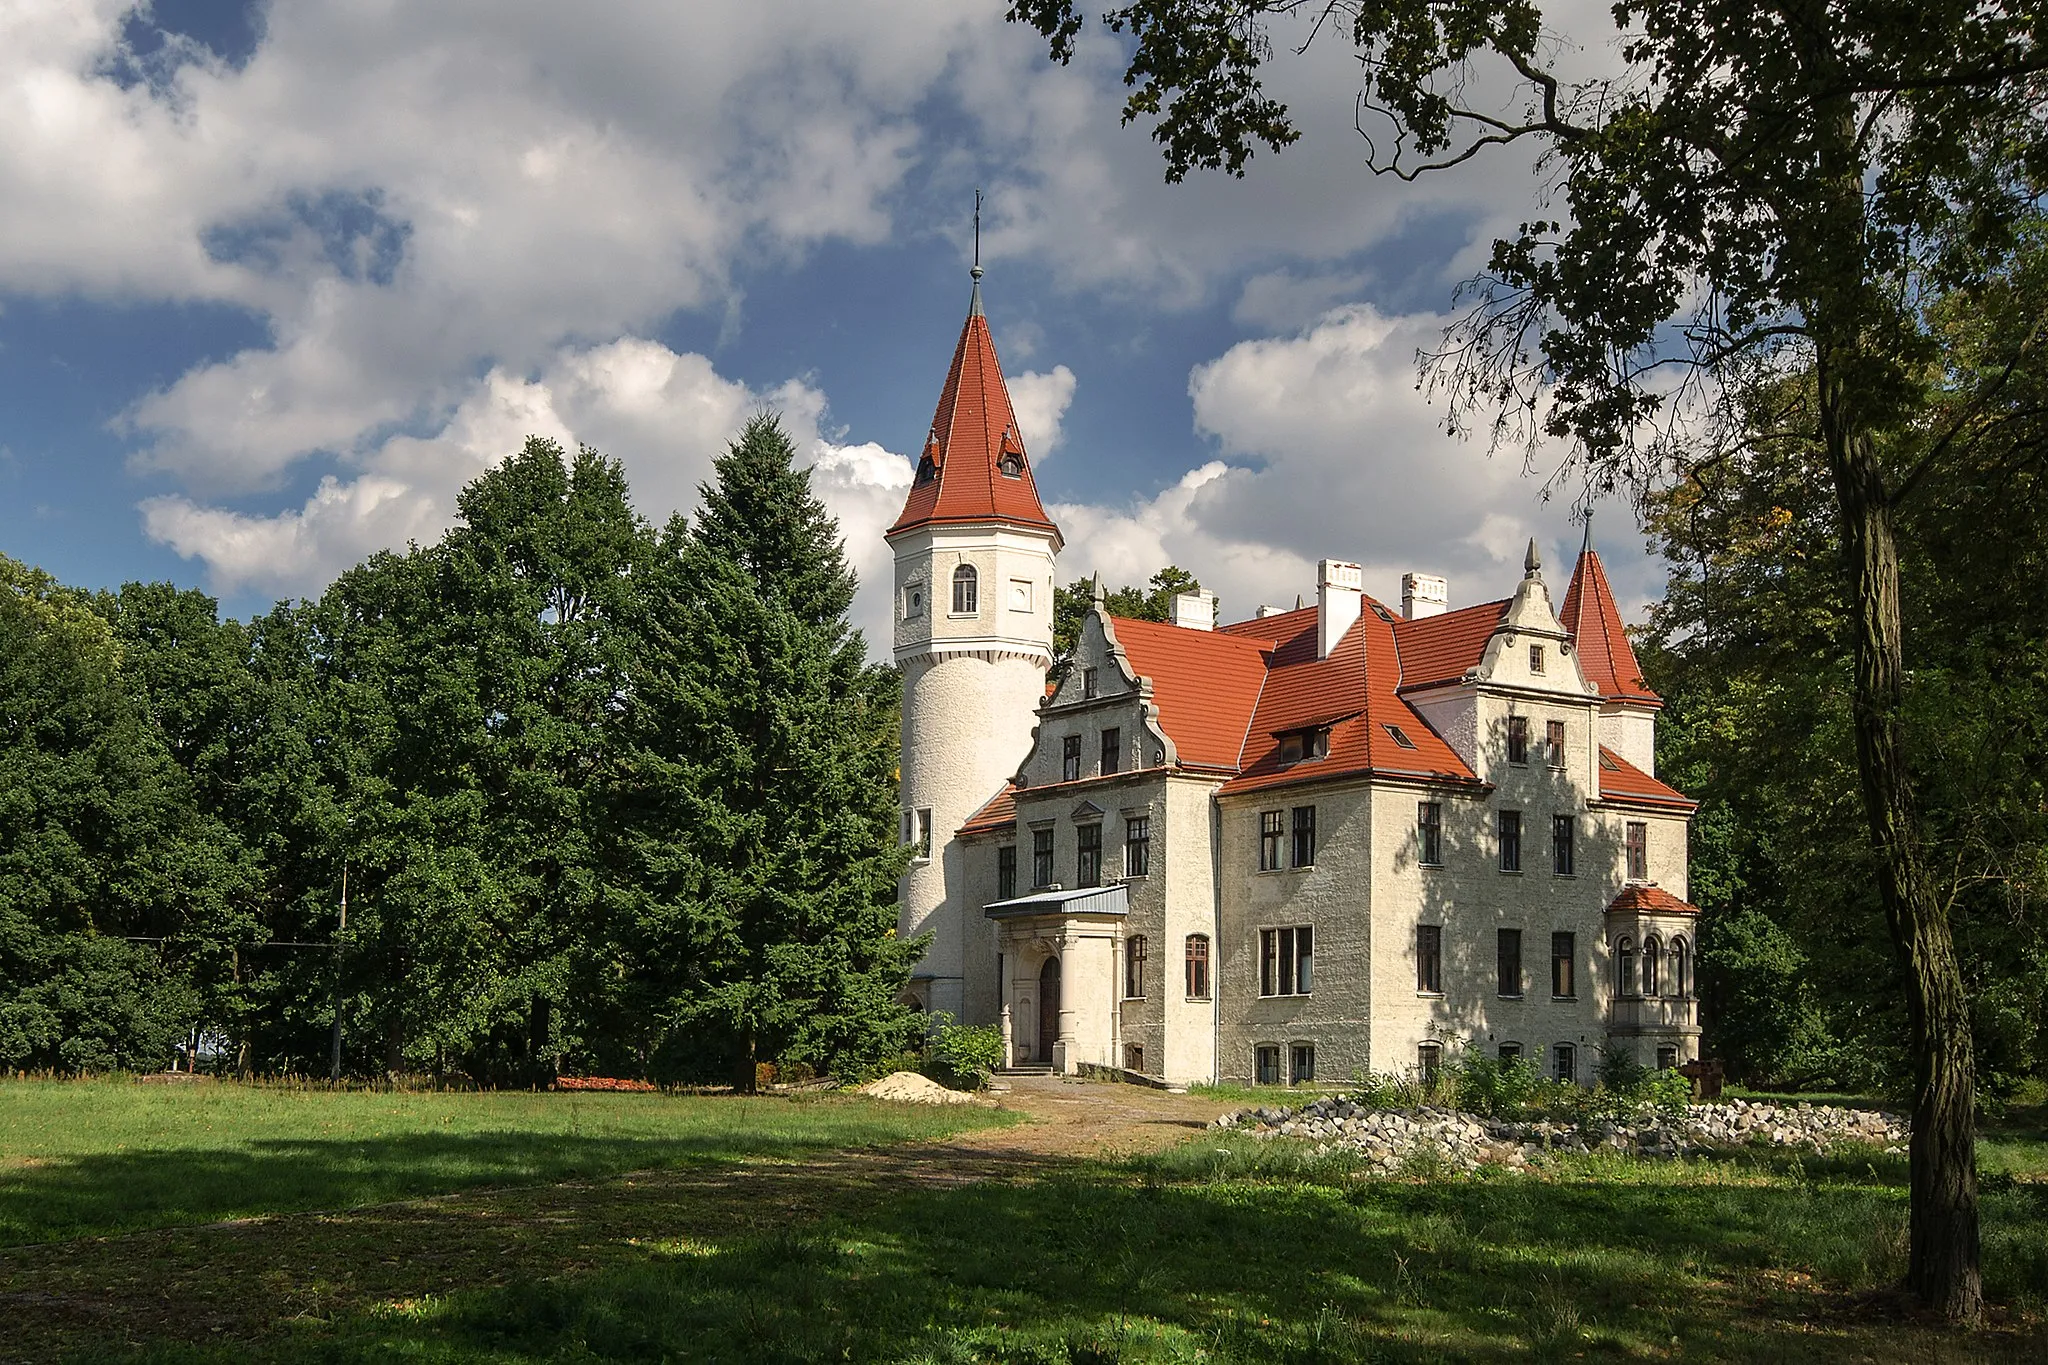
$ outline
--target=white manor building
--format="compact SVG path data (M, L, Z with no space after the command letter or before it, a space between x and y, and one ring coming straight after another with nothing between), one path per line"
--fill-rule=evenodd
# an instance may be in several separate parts
M1511 596L1451 611L1443 578L1407 574L1399 612L1364 594L1357 564L1322 560L1315 604L1216 627L1209 593L1178 598L1173 625L1112 618L1097 599L1064 677L1053 687L1053 593L1061 533L1042 508L979 297L974 295L905 509L887 534L895 562L894 656L903 673L903 834L920 852L901 882L900 932L933 936L911 987L922 1007L1003 1026L1013 1065L1110 1066L1176 1081L1289 1082L1431 1068L1458 1048L1529 1059L1550 1075L1590 1082L1602 1050L1626 1050L1646 1065L1671 1066L1697 1056L1692 906L1686 902L1689 800L1653 775L1658 698L1643 681L1590 535L1558 609L1533 544Z

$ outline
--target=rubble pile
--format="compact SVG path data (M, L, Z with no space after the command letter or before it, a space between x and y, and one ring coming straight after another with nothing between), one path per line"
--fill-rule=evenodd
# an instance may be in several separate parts
M1807 1149L1819 1154L1841 1143L1861 1143L1903 1153L1908 1134L1903 1119L1886 1113L1814 1104L1764 1104L1737 1099L1688 1106L1682 1118L1649 1108L1623 1119L1595 1118L1580 1124L1555 1120L1496 1120L1461 1111L1429 1107L1395 1110L1366 1107L1341 1094L1293 1108L1254 1108L1223 1115L1211 1127L1246 1132L1258 1138L1288 1137L1316 1143L1318 1152L1347 1148L1365 1154L1370 1169L1390 1173L1417 1159L1430 1158L1464 1171L1484 1165L1524 1166L1550 1152L1614 1151L1657 1159L1752 1145Z

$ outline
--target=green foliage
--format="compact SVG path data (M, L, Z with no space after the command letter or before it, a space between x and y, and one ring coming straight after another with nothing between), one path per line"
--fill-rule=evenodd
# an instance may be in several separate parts
M1503 1118L1526 1111L1534 1101L1543 1084L1543 1077L1533 1064L1521 1057L1502 1060L1469 1049L1454 1057L1447 1065L1451 1078L1458 1108L1490 1117Z
M971 1026L955 1024L949 1015L939 1011L931 1016L931 1027L925 1047L923 1071L930 1077L951 1088L965 1090L981 1090L1003 1061L1002 1030L993 1026Z
M1178 595L1201 591L1201 584L1192 574L1174 565L1167 565L1152 576L1147 587L1124 586L1104 593L1104 606L1111 616L1164 623L1171 620L1173 599ZM1056 590L1054 609L1055 674L1064 675L1065 661L1072 655L1083 622L1094 604L1095 581L1091 579L1078 579ZM1220 598L1215 605L1220 616Z

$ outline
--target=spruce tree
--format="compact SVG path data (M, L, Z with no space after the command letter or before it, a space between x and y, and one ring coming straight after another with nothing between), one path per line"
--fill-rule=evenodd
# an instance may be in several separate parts
M702 491L704 512L694 529L672 521L645 591L644 636L634 694L638 790L623 822L635 830L625 876L637 931L631 974L664 1035L652 1044L670 1055L655 1066L671 1074L703 1067L715 1050L739 1089L754 1088L757 1061L776 1060L830 1069L899 1050L916 1036L918 1017L897 1001L923 945L895 938L895 882L904 862L894 832L898 683L892 669L867 663L864 639L846 620L856 585L837 533L777 417L750 419Z

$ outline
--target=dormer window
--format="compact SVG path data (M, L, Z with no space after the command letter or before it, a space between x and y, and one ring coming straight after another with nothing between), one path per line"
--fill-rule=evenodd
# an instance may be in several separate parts
M1329 727L1323 726L1283 733L1279 737L1279 761L1283 766L1303 761L1325 758L1328 753Z
M1413 750L1417 747L1414 742L1398 725L1390 724L1385 724L1383 728L1396 745L1404 749Z
M1003 476L1014 479L1021 478L1024 466L1022 457L1014 452L1005 452L1000 458L998 464L999 471Z

